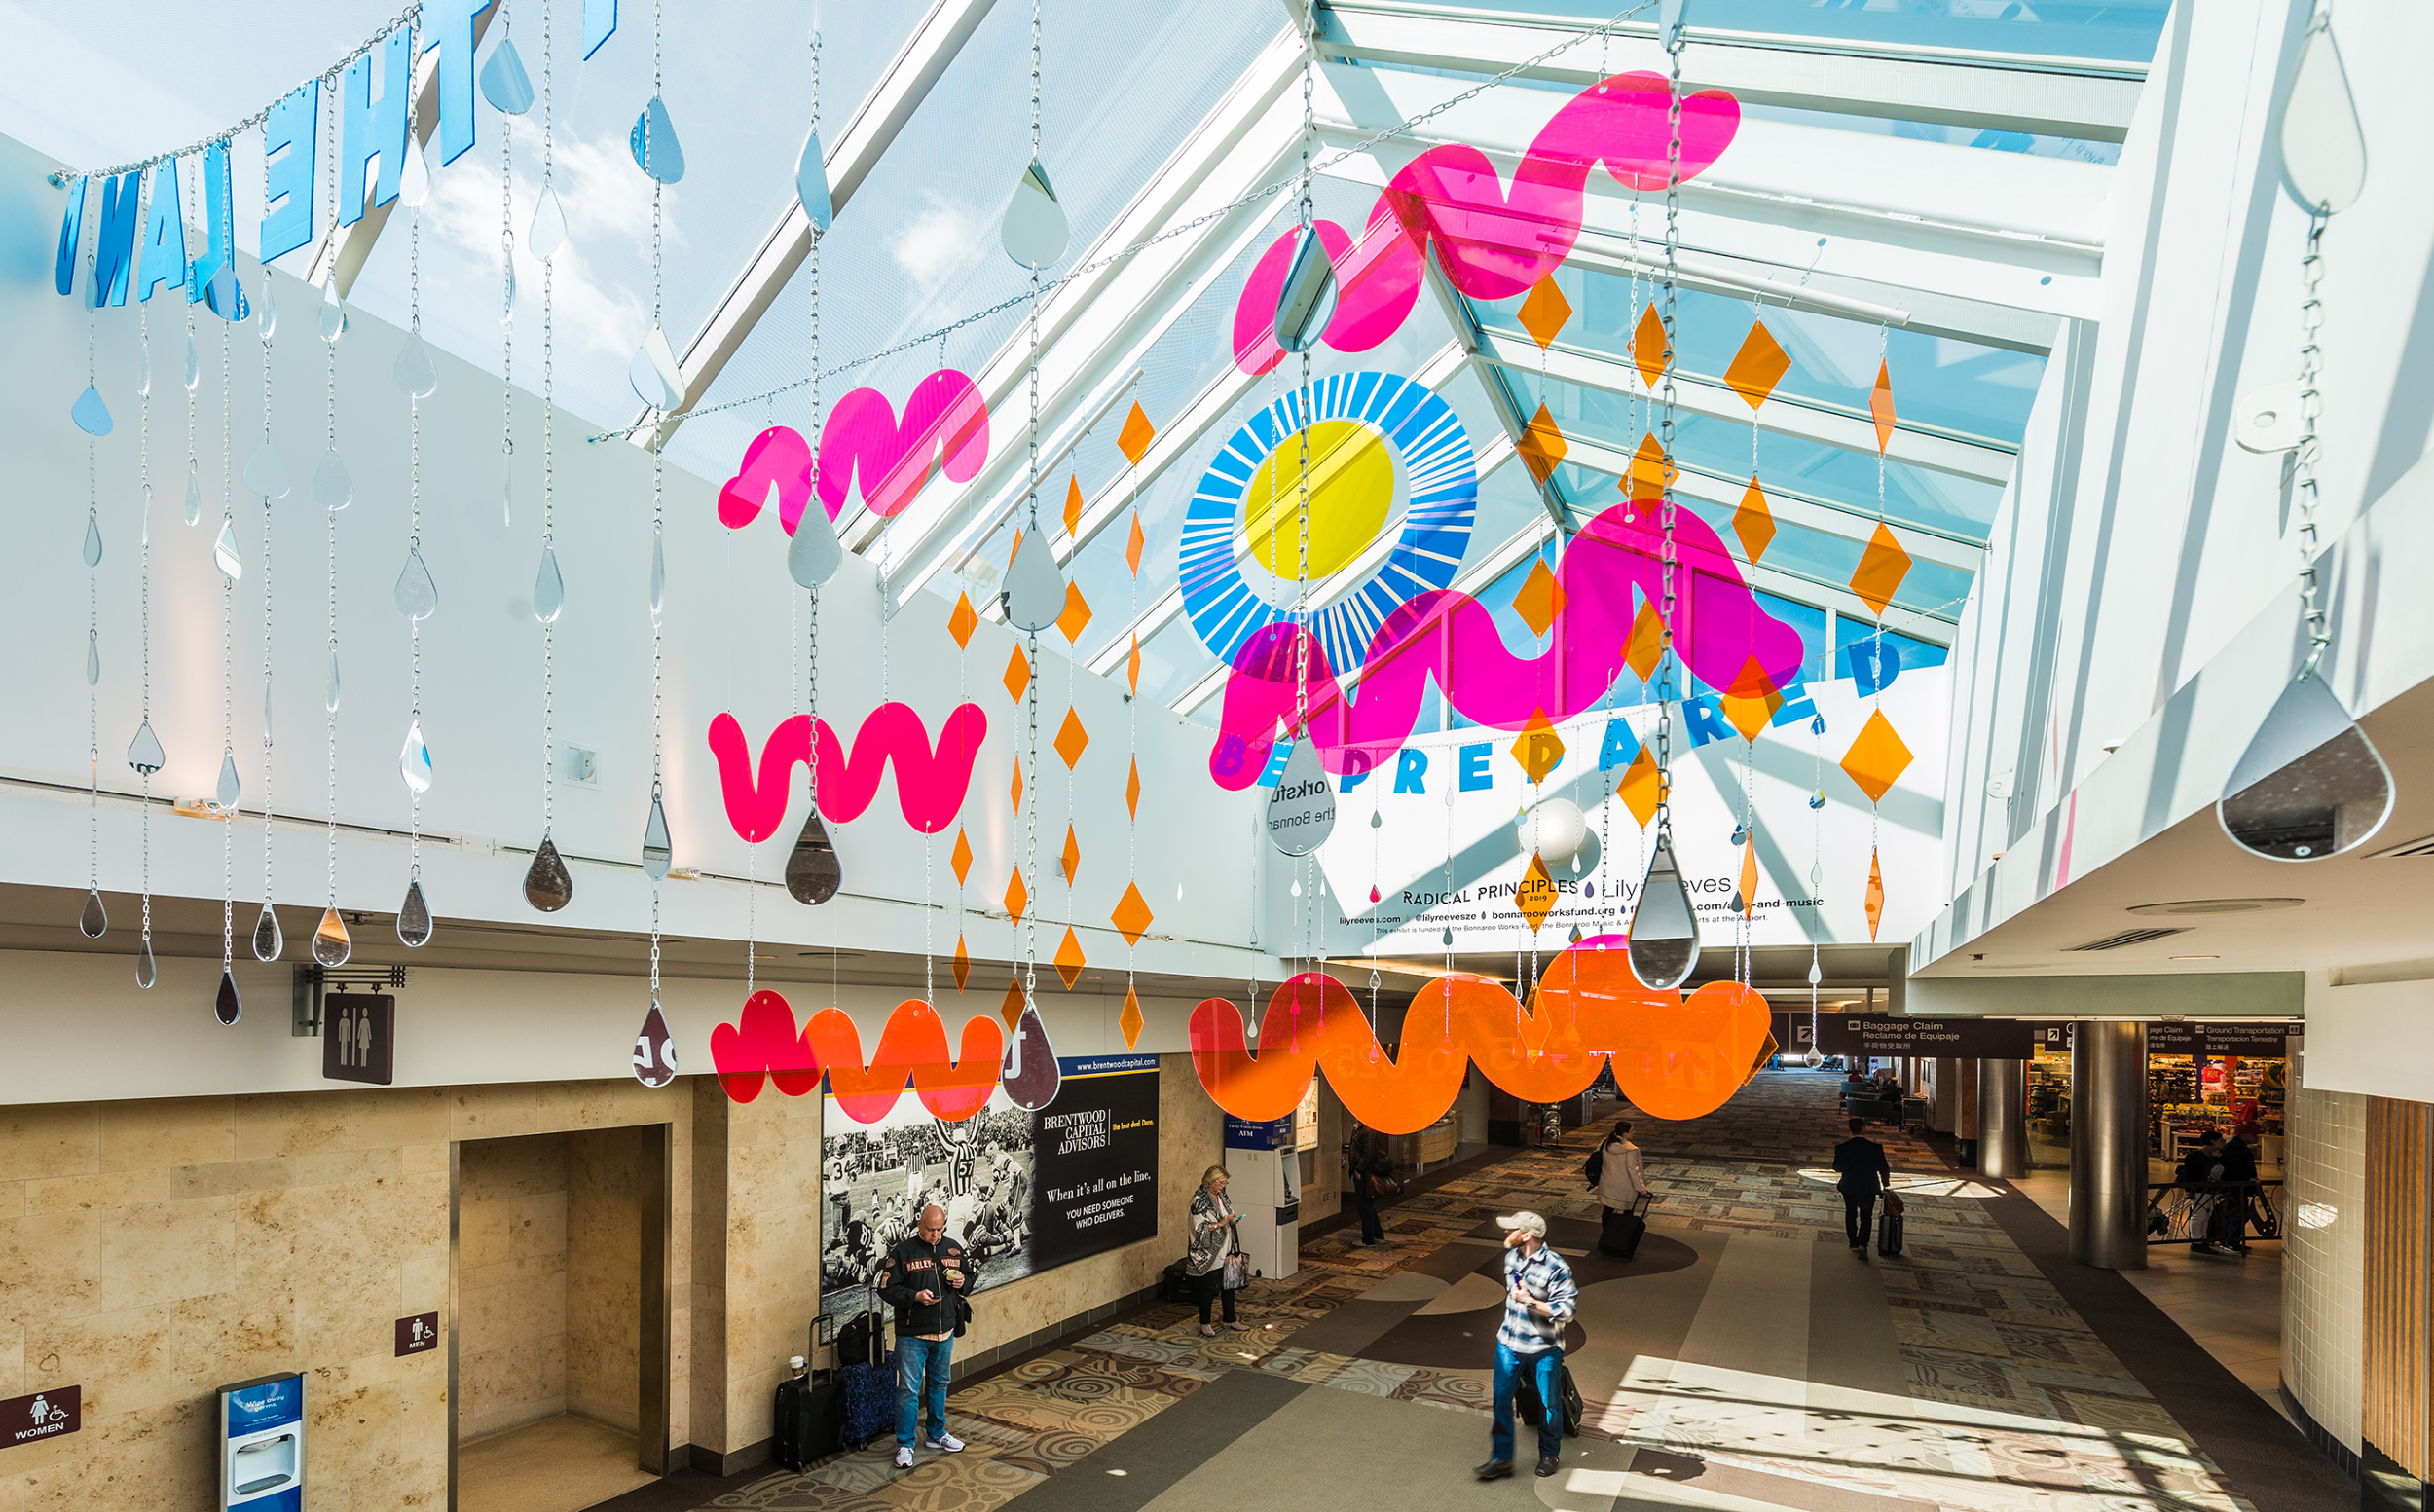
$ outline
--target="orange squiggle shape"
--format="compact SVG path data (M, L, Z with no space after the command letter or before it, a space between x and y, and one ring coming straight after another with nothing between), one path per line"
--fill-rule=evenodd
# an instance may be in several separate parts
M1249 1121L1280 1118L1296 1108L1320 1068L1354 1119L1383 1133L1406 1133L1427 1126L1452 1106L1466 1065L1474 1061L1500 1089L1530 1102L1556 1102L1583 1092L1610 1057L1623 1093L1645 1114L1664 1119L1693 1119L1721 1106L1741 1085L1770 1026L1763 997L1735 982L1709 983L1688 996L1646 988L1631 974L1621 937L1601 937L1568 948L1549 966L1528 1008L1497 982L1461 973L1442 977L1418 993L1405 1016L1398 1058L1381 1047L1351 992L1330 976L1305 973L1286 981L1272 994L1255 1057L1247 1049L1240 1008L1227 999L1205 999L1192 1012L1190 1041L1196 1073L1221 1109Z
M712 1056L727 1095L739 1104L754 1101L769 1081L786 1096L801 1096L816 1089L825 1074L841 1110L857 1123L873 1124L891 1112L909 1081L920 1101L934 1116L953 1123L978 1114L997 1085L1005 1042L998 1019L982 1013L963 1025L960 1056L951 1058L944 1022L933 1005L918 999L904 1000L890 1014L871 1059L866 1064L858 1028L847 1014L833 1007L816 1012L797 1034L792 1006L777 992L762 989L748 999L736 1024L718 1024L712 1031Z

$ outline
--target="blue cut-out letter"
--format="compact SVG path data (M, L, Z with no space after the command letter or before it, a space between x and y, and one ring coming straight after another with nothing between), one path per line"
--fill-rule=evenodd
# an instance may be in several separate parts
M411 53L408 32L403 26L383 40L379 51L381 92L377 102L373 96L373 57L369 54L350 64L344 79L342 151L339 163L339 218L342 225L353 226L364 214L366 168L377 158L379 166L370 201L376 206L390 203L399 192L411 92Z
M317 128L319 112L319 84L316 78L277 101L270 108L264 129L266 189L258 259L265 265L310 242L314 225L313 195L317 172Z
M187 254L176 161L173 157L158 164L154 170L151 200L136 280L138 300L148 302L161 282L184 285Z

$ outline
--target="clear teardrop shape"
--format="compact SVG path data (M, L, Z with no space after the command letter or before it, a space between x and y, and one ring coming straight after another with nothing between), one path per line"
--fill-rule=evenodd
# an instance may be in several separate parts
M568 225L561 204L553 189L544 189L536 204L525 243L533 255L543 261L550 261L567 242Z
M436 586L419 550L419 546L410 547L408 557L393 586L393 600L400 613L412 620L427 618L435 611L438 602Z
M524 893L531 905L542 912L555 912L567 906L572 899L572 878L551 838L545 834L536 851L523 883Z
M2350 850L2379 830L2393 807L2394 790L2389 770L2371 741L2352 719L2319 673L2296 678L2282 692L2237 762L2217 806L2218 819L2229 837L2251 854L2281 861L2316 861Z
M263 292L258 303L256 314L259 339L270 341L275 335L277 323L277 313L274 283L267 274L262 282Z
M1010 1101L1026 1112L1037 1112L1054 1101L1061 1081L1054 1051L1035 1003L1027 1001L1010 1040L1001 1073L1001 1085Z
M157 963L148 938L140 940L135 960L135 978L139 989L150 990L157 980Z
M672 184L682 180L685 168L683 154L663 99L654 94L640 114L629 133L629 147L635 162L651 178L662 184Z
M223 976L214 999L214 1015L217 1022L224 1026L233 1026L241 1019L242 1008L241 998L234 981L232 970L224 966Z
M502 37L479 69L479 85L484 98L496 108L508 115L523 115L532 108L535 98L533 87L511 39Z
M257 960L267 962L277 961L283 949L283 936L276 914L270 904L266 902L258 917L251 940L252 951Z
M231 261L224 260L205 283L203 303L212 313L233 324L245 318L247 308L243 294L236 279Z
M791 851L784 869L784 885L796 902L813 906L830 901L841 887L841 865L830 838L814 804Z
M103 557L103 541L97 526L97 517L89 514L88 527L81 548L82 559L89 568L97 566Z
M805 588L815 588L829 581L842 566L843 550L827 508L816 496L808 502L796 526L788 549L788 570L793 580Z
M334 713L339 710L341 699L341 675L338 649L333 646L328 652L327 673L325 683L325 712Z
M148 343L139 349L139 364L136 392L140 396L149 397L152 390L152 369Z
M97 685L100 678L100 665L97 647L97 631L89 629L88 655L86 665L86 680L89 685Z
M1008 255L1022 267L1041 269L1056 261L1063 254L1069 239L1069 222L1042 164L1036 157L1018 180L1001 220L1001 242Z
M1066 584L1044 535L1017 533L1001 590L1006 622L1024 632L1044 630L1062 616L1066 604Z
M544 547L536 576L534 594L534 610L536 620L545 623L555 622L563 608L565 596L564 585L553 548Z
M1302 889L1299 881L1297 878L1290 886L1290 896L1297 898L1302 897Z
M1272 325L1276 341L1287 352L1306 352L1316 347L1335 312L1341 292L1326 249L1314 227L1307 234L1297 233L1297 245L1279 291Z
M149 722L146 719L140 722L138 730L130 742L127 757L129 765L139 774L148 776L159 771L166 763L165 753Z
M1383 824L1382 813L1377 810L1373 810L1369 826L1373 829L1382 828Z
M347 329L347 314L333 277L325 285L317 319L317 334L326 343L336 343Z
M1628 956L1633 972L1645 986L1659 991L1678 987L1687 979L1699 957L1700 948L1695 912L1669 837L1659 837L1627 931Z
M198 388L201 376L199 353L190 331L185 338L183 387L191 393Z
M1296 740L1275 788L1270 792L1264 819L1270 841L1287 856L1309 855L1328 839L1336 821L1337 800L1314 740Z
M80 915L79 924L81 934L90 939L99 939L105 934L108 926L106 910L96 888L89 892L89 896Z
M432 779L432 766L426 742L417 718L410 719L410 725L401 748L399 765L401 779L414 793L428 792Z
M657 1088L669 1085L679 1073L672 1038L659 1002L654 998L637 1034L632 1054L632 1066L637 1080L646 1087Z
M351 941L343 919L333 905L326 908L311 940L311 954L315 963L325 968L332 968L343 965L351 954Z
M417 948L426 943L433 936L433 921L419 880L411 880L396 918L396 932L400 942L410 948Z
M1735 848L1739 848L1744 844L1746 837L1746 830L1737 824L1731 834L1729 845Z
M184 492L184 519L186 524L191 527L199 523L202 511L202 501L199 477L199 464L191 460Z
M1825 806L1826 798L1821 789L1814 791L1808 801L1808 806L1814 810L1820 810Z
M110 432L110 407L101 402L101 390L87 383L84 392L76 395L76 402L67 407L67 418L77 423L75 427L90 436L107 436Z
M799 151L795 171L797 194L815 235L824 234L833 222L833 207L823 149L817 128L809 130Z
M512 492L513 474L511 465L502 476L502 528L512 528Z
M392 368L392 380L401 391L412 397L426 397L435 390L437 384L436 371L426 346L419 335L410 332Z
M663 536L654 535L648 589L649 609L653 616L663 613L666 577Z
M326 450L313 474L312 492L314 502L329 512L344 510L351 501L351 478L338 452L333 448Z
M1454 943L1454 937L1450 927L1442 932L1442 944L1450 949Z
M1812 964L1807 977L1808 983L1813 986L1819 986L1822 982L1822 972L1820 964L1813 951Z
M1823 887L1824 879L1824 871L1821 861L1813 861L1809 878L1813 892Z
M2284 183L2305 209L2337 212L2351 205L2362 192L2367 166L2366 144L2328 14L2318 11L2302 44L2299 59L2282 105L2278 133Z
M215 802L224 810L236 809L241 795L241 785L232 751L224 751L223 764L219 774L215 790Z
M647 405L662 412L673 411L682 400L683 389L682 376L663 329L655 324L639 347L629 366L629 381L635 392Z
M399 200L410 208L420 207L427 201L429 193L429 174L423 145L413 130L409 129L399 176Z
M289 476L274 444L266 436L244 470L243 480L249 492L268 500L284 497L290 490Z
M642 850L642 866L646 875L654 881L664 880L672 867L672 843L661 797L654 796L649 805Z
M1810 724L1813 735L1823 735L1827 727L1822 714L1814 715Z
M222 528L213 547L213 559L215 567L225 579L233 582L241 578L242 572L233 529L233 520L224 520Z

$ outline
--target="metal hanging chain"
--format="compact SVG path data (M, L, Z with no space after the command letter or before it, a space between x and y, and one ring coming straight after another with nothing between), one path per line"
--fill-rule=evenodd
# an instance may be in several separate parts
M232 336L227 322L221 323L223 475L222 482L222 536L233 539L233 449L231 424L232 368ZM233 634L234 579L223 573L222 638L223 659L223 763L233 766ZM237 809L219 814L223 827L223 966L225 975L233 969L233 845Z
M150 481L150 424L153 380L149 336L149 301L138 301L140 341L144 381L139 397L139 496L141 514L139 530L141 719L148 729L150 707L150 520L152 508L152 489ZM150 962L152 901L149 880L150 770L138 768L141 795L139 827L141 862L140 878L142 962ZM148 988L152 983L139 977L139 984Z
M1033 268L1028 278L1028 312L1026 321L1028 407L1026 432L1026 498L1028 543L1035 551L1048 549L1041 534L1038 500L1039 353L1038 313L1042 288L1040 270ZM1024 793L1025 850L1023 873L1036 885L1039 722L1039 632L1031 629L1025 635L1025 655L1029 673L1025 687L1027 778ZM1041 151L1042 43L1040 0L1032 0L1030 35L1030 139L1034 162ZM1037 923L1039 910L1035 898L1024 910L1022 985L1026 1011L1036 1010ZM945 333L940 332L942 352Z
M1884 617L1881 610L1876 616L1871 638L1877 686L1872 698L1872 711L1881 717L1883 685ZM1880 444L1876 482L1877 526L1880 532L1885 530L1886 510L1885 506L1887 463L1884 449ZM1877 799L1871 798L1870 807L1871 867L1875 867L1880 835L1880 817ZM1886 365L1889 357L1889 326L1880 322L1880 373L1890 373Z
M554 258L542 260L543 292L542 314L543 365L543 543L545 559L554 553ZM543 684L541 758L544 816L542 840L551 840L554 825L554 617L541 623L543 649ZM550 6L543 4L542 170L541 201L551 196L554 181L553 55L550 34Z
M664 653L664 471L661 446L649 448L652 469L652 527L651 588L648 596L651 633L650 711L652 751L651 791L653 812L661 812L665 788L663 667ZM660 1007L661 920L663 877L650 878L649 1001L654 1011ZM652 176L652 287L654 330L660 321L663 285L662 242L663 227L663 185ZM653 0L653 75L656 99L661 73L661 7ZM656 145L645 131L645 158ZM748 980L753 967L748 959Z
M2302 680L2314 675L2331 641L2327 612L2320 602L2317 510L2320 499L2316 470L2321 449L2317 426L2323 408L2320 394L2322 304L2322 239L2329 221L2330 210L2321 204L2311 211L2302 266L2301 360L2299 377L2301 436L2292 457L2293 494L2298 503L2301 599L2309 638L2309 650L2297 676Z
M89 890L98 894L98 843L97 640L98 634L97 584L98 557L88 561L89 598L89 650L87 671L89 691ZM88 541L98 539L97 497L97 440L88 432ZM88 306L88 388L94 387L96 373L96 311ZM95 256L88 255L88 288L95 275Z
M337 795L340 645L338 618L338 522L341 505L325 506L326 598L328 675L330 682L325 699L326 836L325 840L326 908L335 909L338 848ZM338 337L325 339L325 446L330 454L336 455L336 357ZM326 178L331 215L329 237L334 240L340 230L338 219L339 180L337 155L331 155ZM338 117L336 99L324 92L327 111L326 128L335 141ZM336 268L329 272L330 289L336 291Z
M274 526L272 498L263 496L263 682L264 686L262 750L263 882L263 906L269 910L275 900L273 835L274 809L273 796L274 754L273 698L275 655L272 562ZM273 398L272 335L262 334L257 320L263 394L263 447L272 445ZM263 271L261 288L265 298L271 297L270 273ZM233 194L228 213L232 221L231 243L233 247Z
M512 113L500 112L501 135L500 244L502 269L500 316L502 349L501 392L502 449L502 528L512 528L513 461L514 251L512 193ZM498 18L508 34L505 40L511 44L511 12L502 3ZM544 41L544 69L548 65Z
M419 558L421 523L420 396L409 394L410 482L409 559ZM420 207L409 207L410 327L417 338L420 332L419 258ZM419 731L422 709L422 676L420 646L420 619L409 614L411 688L411 729ZM411 820L410 838L410 884L420 884L420 819L423 793L409 784Z
M1659 844L1671 846L1671 753L1676 666L1674 639L1677 592L1677 504L1674 459L1677 426L1676 332L1679 244L1678 195L1682 142L1680 132L1681 103L1680 32L1662 37L1669 61L1668 162L1661 325L1664 344L1660 400L1661 566L1662 615L1661 626L1656 820Z

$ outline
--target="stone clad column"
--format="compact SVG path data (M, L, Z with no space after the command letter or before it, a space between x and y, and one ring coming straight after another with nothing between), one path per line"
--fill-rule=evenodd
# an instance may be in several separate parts
M1977 1086L1978 1169L1986 1176L2016 1180L2027 1175L2030 1166L2025 1115L2025 1060L1980 1059Z
M2098 1268L2121 1271L2147 1268L2144 1217L2147 1204L2148 1139L2146 1029L2142 1023L2078 1023L2073 1044L2072 1175L2070 1244L2073 1261Z

